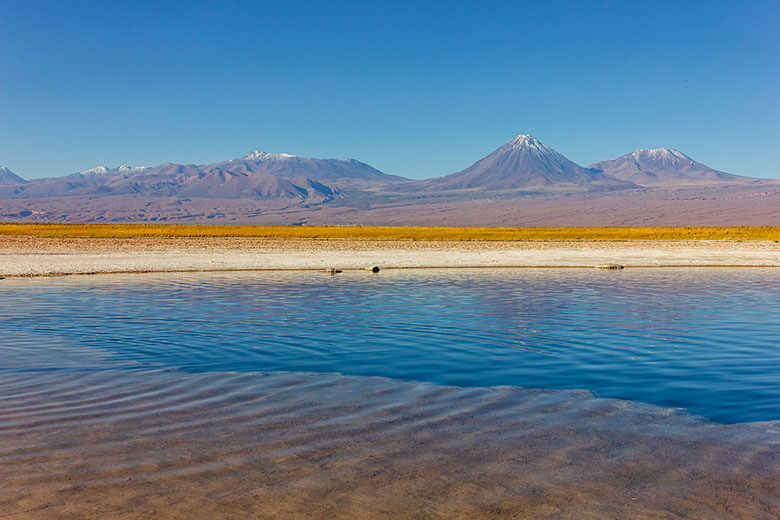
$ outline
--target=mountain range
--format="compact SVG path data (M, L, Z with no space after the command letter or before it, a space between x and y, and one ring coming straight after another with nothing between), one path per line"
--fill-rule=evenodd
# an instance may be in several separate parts
M60 177L40 179L26 182L9 172L7 180L0 189L0 198L27 198L96 195L129 195L264 199L273 198L305 200L311 202L323 202L334 198L342 188L358 189L405 179L383 173L368 165L352 159L317 159L285 154L272 154L255 151L241 158L205 165L165 163L155 167L137 167L121 166L115 169L102 166Z
M435 204L462 205L469 201L479 201L492 212L498 206L490 201L511 199L526 204L532 197L563 201L567 198L606 196L623 199L653 196L670 189L707 190L760 189L765 185L774 190L778 182L740 176L719 171L697 162L675 149L639 149L620 157L597 162L586 168L575 163L530 135L519 135L463 170L434 179L414 180L384 173L369 165L353 159L320 159L255 151L240 158L204 165L166 163L152 167L99 167L63 176L26 181L6 168L0 166L0 219L108 220L178 220L197 221L215 215L227 221L252 220L271 211L280 223L289 222L291 215L344 215L353 212L358 223L359 213L373 210L373 217L384 212L389 223L398 212L424 213ZM210 207L210 212L181 212L183 207ZM296 223L310 222L308 216L298 216ZM102 208L98 213L88 211L89 207Z

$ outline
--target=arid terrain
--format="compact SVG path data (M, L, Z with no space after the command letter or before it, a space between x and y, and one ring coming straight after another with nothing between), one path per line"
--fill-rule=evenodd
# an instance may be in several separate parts
M350 199L326 204L305 205L265 200L186 198L178 199L131 196L25 199L0 200L0 220L35 222L149 222L239 224L426 225L488 226L615 226L670 225L713 226L736 225L756 226L780 224L780 182L768 182L762 185L710 187L659 188L619 192L513 197L466 200L454 200L421 197L415 201L401 200L370 203L365 207Z
M780 267L780 243L773 241L670 241L664 240L642 241L444 241L396 240L207 238L57 238L0 236L0 275L9 276L49 275L83 273L330 269L363 269L373 266L382 268L545 267L591 267L607 264L617 264L627 267L704 266L751 266Z

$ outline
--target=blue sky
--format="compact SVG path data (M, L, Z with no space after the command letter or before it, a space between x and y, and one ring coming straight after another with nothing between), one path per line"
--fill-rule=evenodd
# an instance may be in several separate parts
M780 2L602 2L237 2L110 2L0 0L0 162L26 178L66 174L99 165L153 165L163 162L206 163L240 156L254 149L319 157L353 157L388 172L422 179L459 171L519 133L530 133L581 165L621 155L635 148L673 147L715 168L739 174L780 178Z

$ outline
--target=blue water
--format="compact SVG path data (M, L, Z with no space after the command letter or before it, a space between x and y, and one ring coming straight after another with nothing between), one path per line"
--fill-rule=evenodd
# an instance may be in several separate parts
M484 270L347 272L334 276L311 272L133 275L0 280L0 372L169 369L187 372L305 371L377 376L463 386L510 386L589 390L598 395L682 408L693 414L728 423L780 419L780 269L633 269L621 270Z

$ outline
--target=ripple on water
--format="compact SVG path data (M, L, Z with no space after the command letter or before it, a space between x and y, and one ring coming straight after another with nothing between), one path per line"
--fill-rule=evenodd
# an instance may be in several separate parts
M545 517L568 518L777 518L780 514L780 422L719 424L667 406L672 405L727 422L779 418L779 276L773 271L725 270L619 271L482 271L381 273L380 277L348 272L335 277L296 273L107 276L41 280L3 280L0 311L0 517L23 518L282 518Z
M133 371L9 373L0 383L0 511L14 518L49 518L103 516L174 518L311 517L406 518L420 516L604 518L608 516L641 518L688 517L770 518L780 513L776 497L780 496L780 424L726 425L708 422L670 410L625 401L593 398L587 391L545 391L506 387L478 388L445 386L377 378L304 373L228 374Z
M768 269L639 269L608 272L581 270L505 270L382 272L378 275L347 272L336 277L313 273L227 273L76 277L42 280L4 280L0 305L0 370L78 369L82 370L168 368L189 372L309 371L385 377L464 386L511 386L591 390L600 395L682 408L724 423L780 419L780 351L775 347L780 333L780 271Z

